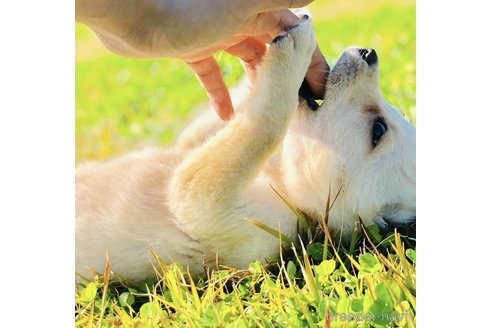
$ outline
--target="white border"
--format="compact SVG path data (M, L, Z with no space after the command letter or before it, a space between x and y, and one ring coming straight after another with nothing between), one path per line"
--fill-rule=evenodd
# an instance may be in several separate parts
M488 2L473 0L464 2L438 1L417 1L417 92L418 142L417 146L418 216L418 324L425 328L432 321L441 327L462 326L482 326L488 317L491 289L489 280L491 211L492 127L491 110L492 78L491 20ZM30 325L46 321L53 327L73 325L73 310L74 126L74 3L70 1L42 2L9 2L0 3L0 100L0 223L1 277L3 294L0 307L4 324L10 319Z
M489 321L491 287L490 278L490 247L492 214L489 207L492 202L491 184L492 158L492 132L491 105L492 85L491 10L487 1L418 1L417 6L417 207L418 214L417 243L417 323L423 327L480 327Z
M0 234L0 249L1 253L0 278L2 289L0 310L3 326L43 326L44 321L52 327L73 327L74 295L74 77L74 3L70 1L47 2L43 1L6 1L0 3L0 114Z

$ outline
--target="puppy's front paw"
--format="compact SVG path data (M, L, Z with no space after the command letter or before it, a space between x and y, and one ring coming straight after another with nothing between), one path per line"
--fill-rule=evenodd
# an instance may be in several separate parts
M276 37L272 42L267 57L265 61L274 67L275 74L282 74L276 78L292 79L297 83L301 83L311 62L312 55L315 49L316 45L313 28L309 16L306 15L301 18L301 23L290 27L282 34Z

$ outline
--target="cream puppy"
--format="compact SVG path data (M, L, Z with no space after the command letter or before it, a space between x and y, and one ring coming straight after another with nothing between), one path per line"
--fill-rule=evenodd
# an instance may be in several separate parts
M167 149L153 149L130 154L107 162L83 166L76 172L76 272L90 280L94 270L100 272L104 269L106 250L109 254L111 271L138 280L154 275L149 246L165 261L177 261L189 267L191 272L200 272L206 266L214 266L217 259L220 264L243 268L251 262L278 255L278 239L251 224L248 219L258 220L292 238L296 238L296 218L274 191L272 187L299 209L318 219L324 215L328 193L340 193L330 212L329 228L349 236L359 218L366 224L406 223L415 219L415 128L384 100L378 87L378 59L375 50L352 47L345 50L329 75L324 102L319 108L313 101L299 101L298 93L316 45L310 20L306 16L302 22L274 40L246 96L236 105L237 115L228 123L222 123L213 116L204 116L190 126L174 147Z

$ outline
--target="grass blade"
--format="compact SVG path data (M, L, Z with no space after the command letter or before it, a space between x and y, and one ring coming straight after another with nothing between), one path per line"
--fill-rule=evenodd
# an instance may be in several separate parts
M293 244L294 243L292 239L283 234L278 230L278 231L272 228L257 220L253 219L247 219L249 222L256 226L275 237L280 239L284 242L285 242L289 245Z

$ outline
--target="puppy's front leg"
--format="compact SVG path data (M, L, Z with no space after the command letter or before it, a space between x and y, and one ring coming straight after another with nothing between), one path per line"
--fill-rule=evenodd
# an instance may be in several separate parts
M216 229L228 224L224 222L213 222L221 219L227 210L240 205L238 201L242 191L253 181L261 166L285 135L291 117L298 104L298 90L309 65L316 44L310 20L305 16L299 24L274 40L257 75L257 82L253 88L250 97L241 105L246 106L243 112L236 117L222 130L202 147L197 149L177 168L170 184L170 206L173 210L182 229L191 236L198 239L210 238L212 234L220 234L224 232Z

